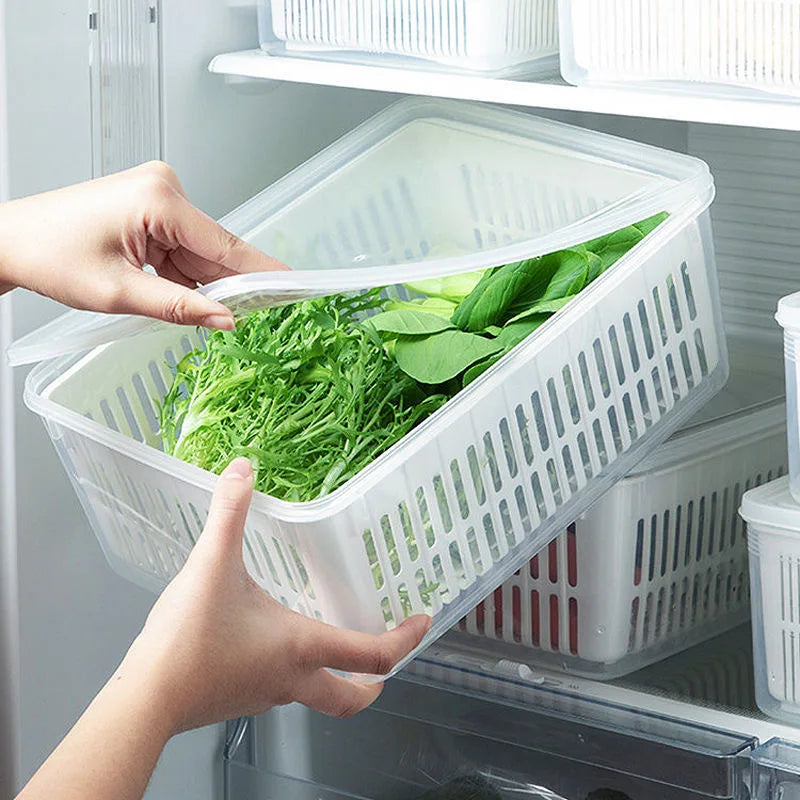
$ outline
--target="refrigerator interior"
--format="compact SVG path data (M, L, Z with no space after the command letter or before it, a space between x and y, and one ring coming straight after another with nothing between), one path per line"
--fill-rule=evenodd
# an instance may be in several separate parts
M760 718L750 703L746 629L739 629L707 646L607 684L537 671L519 660L497 659L488 640L467 654L445 641L427 653L407 676L391 680L376 709L349 721L334 721L291 707L231 729L223 785L223 731L219 727L181 737L170 745L147 794L151 799L181 796L234 799L363 797L376 800L412 797L465 767L491 768L522 782L541 781L577 800L595 789L617 787L632 799L702 797L773 797L752 783L771 779L755 760L741 756L774 737L800 741L800 732ZM86 4L35 0L6 9L7 36L8 104L11 196L21 195L80 180L132 158L162 157L175 167L191 200L218 217L393 100L391 94L208 75L205 67L215 54L257 44L254 2L153 3L159 28L156 103L160 134L98 161L96 75L89 72ZM39 421L21 405L23 370L13 376L21 678L18 783L23 782L52 748L109 673L142 622L153 597L117 578L107 567ZM734 362L764 352L781 359L781 337L771 314L778 296L792 288L793 225L800 199L800 133L572 111L535 110L538 114L702 157L710 163L719 191L712 213ZM57 312L53 303L17 293L2 307L2 323L21 336ZM57 72L32 59L43 36L60 52ZM108 135L124 138L125 120L111 105ZM748 272L777 278L765 290L747 283ZM41 486L47 486L48 503L41 503Z

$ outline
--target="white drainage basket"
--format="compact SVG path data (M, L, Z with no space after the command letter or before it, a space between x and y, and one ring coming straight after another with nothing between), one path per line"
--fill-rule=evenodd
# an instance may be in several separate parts
M699 421L677 434L616 485L550 545L461 621L459 630L496 640L509 657L545 668L605 680L630 673L743 623L749 616L747 548L737 509L744 491L786 473L785 404L780 399L710 421ZM740 396L756 373L747 372L738 386ZM723 392L719 399L724 406L736 401Z
M739 92L765 91L785 95L800 96L800 0L561 0L561 71L567 81L580 85L625 84L661 85L674 89L686 88L689 83L734 87Z
M778 323L783 327L788 436L790 490L796 501L800 503L800 367L797 362L800 357L800 293L796 293L780 299L776 316Z
M347 484L321 500L293 504L257 493L248 519L244 557L251 575L283 604L330 623L377 634L412 612L429 611L435 622L421 647L431 643L536 553L719 390L728 376L707 210L714 190L707 167L696 159L521 114L465 104L411 100L387 110L237 210L224 221L230 228L288 263L312 268L331 280L361 274L371 284L454 273L518 260L591 239L666 209L671 217L515 350ZM158 589L177 572L202 528L216 476L162 453L154 408L172 379L168 365L201 342L195 333L167 325L40 365L29 375L25 394L28 405L42 416L112 566L135 581ZM91 321L80 331L73 315L50 329L50 342L38 331L15 354L40 355L93 339ZM101 324L96 342L116 338ZM244 276L242 293L253 293L253 279Z
M752 597L752 617L756 698L759 708L766 714L794 725L800 724L800 507L790 494L788 477L784 477L745 494L740 513L747 523Z
M273 53L370 61L374 64L441 65L451 69L493 74L557 72L558 36L558 0L259 0L260 38L263 50Z

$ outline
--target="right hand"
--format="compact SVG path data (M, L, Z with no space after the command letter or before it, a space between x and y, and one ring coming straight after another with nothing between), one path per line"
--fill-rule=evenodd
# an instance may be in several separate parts
M390 632L375 636L337 628L288 610L262 590L248 575L242 557L243 530L253 488L253 475L250 463L241 457L232 462L218 480L205 529L182 570L156 602L143 629L119 668L128 678L143 680L142 691L159 698L171 720L172 733L240 716L258 714L276 706L296 701L327 714L340 717L351 716L371 704L381 692L381 684L364 685L329 672L329 668L351 673L385 674L419 643L431 625L431 618L421 615L410 618Z

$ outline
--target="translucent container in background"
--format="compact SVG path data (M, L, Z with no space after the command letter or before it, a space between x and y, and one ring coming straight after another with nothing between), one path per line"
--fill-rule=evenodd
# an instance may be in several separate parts
M620 677L738 626L749 618L747 547L738 513L743 492L786 473L785 405L782 398L759 403L753 400L782 394L779 370L760 375L751 365L732 375L732 381L697 417L612 488L558 538L461 621L460 631L493 639L509 657L548 669L604 680Z
M788 477L783 478L746 493L742 499L741 514L747 524L752 600L752 618L756 699L759 708L767 715L794 725L800 724L800 507L790 494Z
M787 411L787 429L790 487L791 492L795 499L800 503L800 426L798 417L800 413L800 369L797 364L800 353L800 292L780 299L776 316L777 321L784 328L784 353Z
M562 0L560 8L561 46L561 72L566 80L577 85L636 84L680 90L692 83L749 93L767 92L800 97L800 0L694 0L687 2L672 0Z
M424 67L440 66L444 68L495 75L525 74L529 75L558 74L558 0L365 0L258 0L261 49L274 54L332 58L341 60Z
M222 220L229 229L287 263L313 271L236 277L220 284L238 304L271 297L275 286L296 284L293 299L310 295L313 285L351 290L508 263L582 242L667 210L670 218L495 366L344 486L315 502L292 503L256 493L246 527L244 558L252 577L282 603L308 616L373 634L392 627L410 613L429 611L435 622L419 649L431 643L543 547L723 387L728 370L707 211L714 185L703 161L515 112L457 103L409 100L387 109ZM67 355L34 368L26 382L26 401L44 420L112 567L135 582L159 590L180 569L203 526L216 476L158 451L161 443L155 407L172 380L169 365L203 340L183 327L150 324L137 336L125 318L117 338L102 316L70 315L17 346L17 361L95 344L88 353Z

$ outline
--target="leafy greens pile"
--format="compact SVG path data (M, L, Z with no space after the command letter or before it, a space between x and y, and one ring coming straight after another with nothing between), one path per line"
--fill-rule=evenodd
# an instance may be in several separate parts
M410 284L406 287L421 298L407 302L382 298L378 289L356 297L334 296L256 312L240 320L233 332L212 332L205 348L188 354L176 366L173 384L159 407L164 452L219 474L235 455L248 456L254 463L257 490L297 503L323 497L344 484L531 333L659 225L668 216L663 213L609 235L566 250L477 273Z

